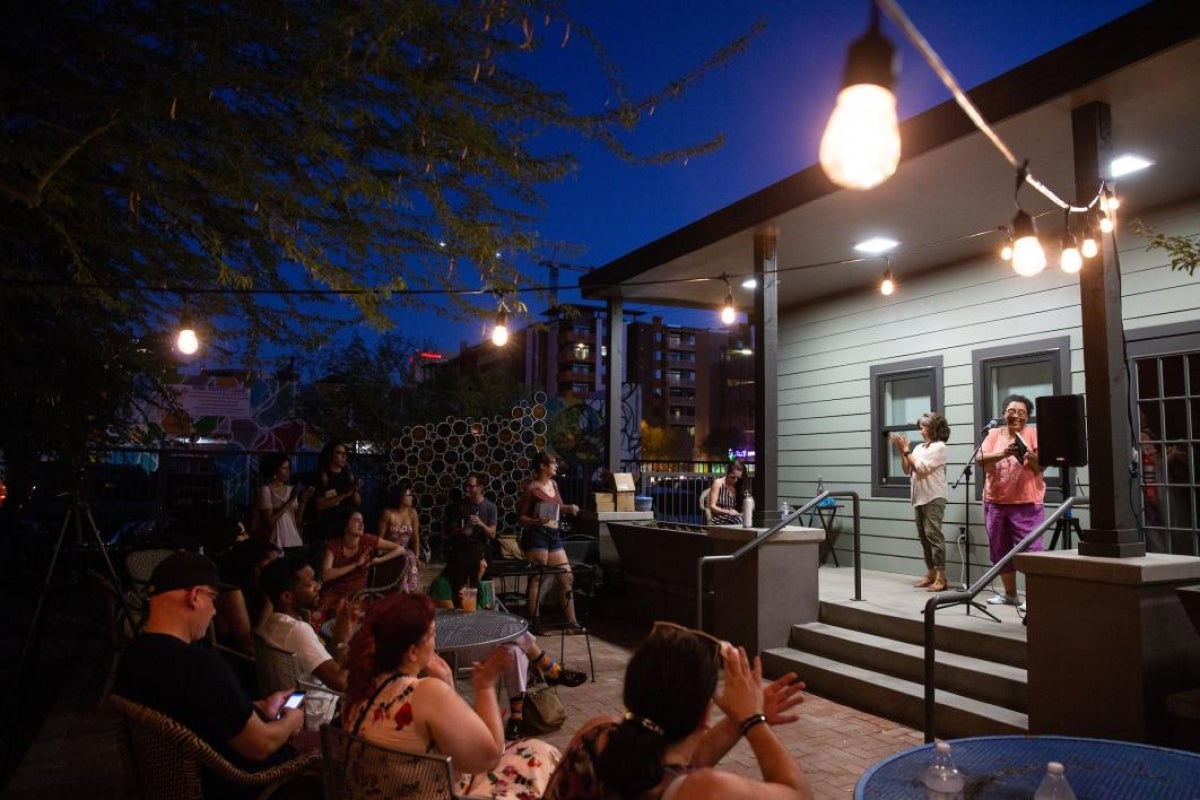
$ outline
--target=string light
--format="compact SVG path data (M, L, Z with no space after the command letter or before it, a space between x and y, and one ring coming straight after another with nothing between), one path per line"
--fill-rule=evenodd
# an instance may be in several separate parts
M497 313L495 323L491 335L491 340L494 345L498 347L502 347L506 345L509 339L509 333L507 325L507 314L502 307Z
M1099 251L1098 243L1094 231L1089 224L1086 229L1080 250L1083 257L1088 259L1095 258Z
M1005 261L1011 261L1013 254L1013 241L1011 231L1007 226L1002 226L998 229L1004 232L1004 240L1000 252L1001 259Z
M1112 233L1115 227L1113 220L1107 213L1102 212L1099 221L1099 228L1102 233Z
M880 32L879 7L871 5L871 25L867 32L850 46L843 74L842 88L821 140L818 160L829 179L843 188L862 190L869 189L888 179L896 170L901 155L896 98L893 92L896 78L894 45Z
M200 342L197 336L185 296L183 300L183 308L180 318L179 328L176 339L176 349L181 353L189 356L194 354L198 351Z
M1064 213L1064 230L1061 244L1060 267L1063 272L1070 274L1078 273L1082 267L1082 257L1079 251L1076 240L1070 229L1070 212L1068 208Z
M891 272L890 269L885 271L880 286L880 293L884 296L891 296L895 291L896 285Z
M1027 277L1035 275L1043 271L1046 265L1045 253L1037 237L1034 221L1030 215L1019 207L1010 225L1014 239L1012 262L1013 268L1019 275Z
M737 313L734 304L731 285L727 276L723 276L727 286L727 294L724 305L721 311L720 318L723 324L730 325L735 322Z

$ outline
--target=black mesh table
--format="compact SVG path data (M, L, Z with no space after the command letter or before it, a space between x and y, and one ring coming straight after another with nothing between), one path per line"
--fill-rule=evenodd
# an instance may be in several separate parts
M528 629L528 620L505 612L487 610L465 611L458 609L444 609L437 612L436 621L436 649L439 653L455 655L460 651L470 648L500 645L517 638Z
M1128 742L1060 736L993 736L950 740L953 760L966 777L964 796L976 800L1006 800L1032 797L1045 774L1048 761L1064 763L1066 778L1079 800L1114 799L1162 800L1200 797L1200 754ZM872 766L859 780L854 794L855 800L927 798L921 778L932 757L933 743L907 749Z

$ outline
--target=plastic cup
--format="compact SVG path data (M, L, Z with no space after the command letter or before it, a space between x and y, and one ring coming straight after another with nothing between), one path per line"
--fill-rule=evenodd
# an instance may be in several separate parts
M464 611L472 611L476 610L477 604L477 588L465 587L460 590L461 606Z

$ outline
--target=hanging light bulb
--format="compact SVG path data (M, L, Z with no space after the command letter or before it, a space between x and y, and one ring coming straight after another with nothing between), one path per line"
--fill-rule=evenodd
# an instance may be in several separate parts
M883 278L880 284L880 293L884 296L891 296L895 291L896 285L891 272L890 269L885 271Z
M176 338L176 350L185 355L192 355L197 352L200 344L190 312L187 295L182 297L182 311L180 315L179 327Z
M491 339L495 346L501 347L507 344L509 337L509 332L507 326L507 316L505 311L502 309L497 312L495 324L492 332Z
M1011 261L1013 253L1013 242L1011 232L1007 227L1002 226L998 229L1004 233L1004 240L1000 252L1001 259L1005 261Z
M1070 274L1078 273L1082 267L1082 257L1079 251L1076 240L1070 229L1070 209L1066 208L1064 212L1064 231L1061 244L1060 269L1064 272Z
M728 280L726 280L727 284L727 294L720 316L722 323L729 326L735 322L737 313L734 304L731 287L728 284Z
M1111 217L1106 213L1102 213L1099 222L1099 228L1102 233L1112 233L1115 226Z
M874 187L891 176L897 168L901 149L894 87L896 78L895 46L879 31L879 7L872 5L871 25L867 32L850 46L843 74L842 88L820 144L819 159L823 169L831 181L845 188L864 190Z
M1012 221L1011 228L1014 241L1012 262L1014 270L1020 275L1028 277L1040 273L1046 267L1046 260L1044 251L1038 239L1033 219L1023 209L1018 209Z
M1084 237L1081 243L1080 251L1082 256L1089 259L1096 257L1099 251L1098 244L1093 230L1089 224L1084 234Z

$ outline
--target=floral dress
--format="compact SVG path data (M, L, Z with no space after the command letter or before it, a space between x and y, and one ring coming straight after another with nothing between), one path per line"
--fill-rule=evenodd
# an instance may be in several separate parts
M595 772L595 763L607 740L607 736L618 723L613 719L598 721L594 719L578 732L568 752L562 757L560 765L554 772L543 796L543 800L604 800L611 796ZM680 779L691 773L694 768L688 765L663 764L660 784L649 791L649 796L666 800L676 792L683 783Z
M409 522L390 520L385 534L385 538L398 544L405 550L404 557L395 561L396 566L391 568L399 572L399 584L398 589L403 592L416 593L420 591L420 575L417 554L412 550L410 543L413 537L413 529ZM390 583L391 580L379 579L382 584ZM383 568L391 567L389 563L379 566Z
M342 720L346 728L367 740L385 747L416 752L439 753L435 743L414 724L413 694L421 680L438 680L434 678L417 678L397 672L378 676L373 694L344 712ZM491 798L495 800L539 800L561 756L556 747L536 739L521 739L507 745L496 767L485 773L459 775L458 793Z

